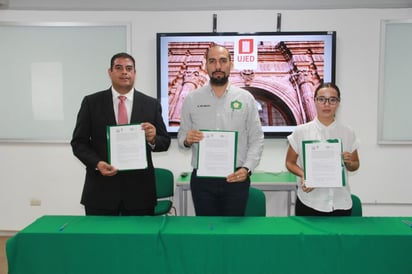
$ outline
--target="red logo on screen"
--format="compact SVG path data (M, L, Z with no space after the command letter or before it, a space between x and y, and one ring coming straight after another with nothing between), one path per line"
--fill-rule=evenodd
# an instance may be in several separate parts
M249 54L253 53L254 44L254 40L252 39L240 39L238 43L239 49L239 54Z

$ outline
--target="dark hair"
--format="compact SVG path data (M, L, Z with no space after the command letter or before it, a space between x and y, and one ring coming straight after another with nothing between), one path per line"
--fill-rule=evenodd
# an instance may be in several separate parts
M213 43L208 49L207 47L206 54L206 58L207 60L210 49L216 47L220 47L226 50L228 56L228 60L231 61L231 55L229 50L225 47L221 45Z
M340 98L340 91L338 87L338 86L331 82L326 82L324 83L323 83L317 87L314 93L314 97L316 98L318 91L323 88L332 88L336 90L337 92L338 98Z
M110 64L110 68L112 71L114 64L115 60L119 58L126 58L132 60L134 68L135 66L135 61L133 57L130 54L123 52L119 53L118 53L114 55L113 56L111 59Z

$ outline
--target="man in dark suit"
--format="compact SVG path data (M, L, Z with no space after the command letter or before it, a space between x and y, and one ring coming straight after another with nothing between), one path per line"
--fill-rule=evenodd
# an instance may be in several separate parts
M151 152L166 151L170 145L170 137L167 132L161 113L161 106L157 100L134 89L134 83L136 74L134 57L126 53L118 53L111 58L111 63L108 71L112 84L112 88L86 96L83 100L78 114L71 144L74 154L86 167L86 176L81 201L85 208L86 215L154 215L154 208L156 204L156 191L154 171ZM144 169L121 171L108 163L108 147L106 133L106 127L118 124L119 114L118 107L121 96L125 96L127 119L129 124L140 124L145 132L148 168Z

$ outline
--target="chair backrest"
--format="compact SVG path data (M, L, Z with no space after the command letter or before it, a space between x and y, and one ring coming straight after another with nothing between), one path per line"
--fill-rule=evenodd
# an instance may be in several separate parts
M155 175L157 194L157 198L164 198L173 196L174 192L174 176L172 172L170 170L162 168L155 168Z
M351 216L362 216L362 204L360 199L357 195L353 194L351 194L352 202L352 211Z
M248 200L245 213L245 216L266 216L266 198L264 192L261 190L256 188L250 187L249 189L249 193Z

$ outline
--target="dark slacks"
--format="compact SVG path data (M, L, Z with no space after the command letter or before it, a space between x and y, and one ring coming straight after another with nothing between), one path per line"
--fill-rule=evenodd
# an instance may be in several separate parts
M249 177L246 181L237 183L228 183L225 178L213 178L197 177L196 170L193 170L190 181L192 196L195 212L197 216L244 216L247 202L250 184L250 180Z
M331 212L326 212L318 211L310 207L309 207L302 203L298 197L296 197L295 210L295 215L298 216L350 216L352 211L352 209L346 210L335 210Z
M118 208L114 209L103 209L93 208L86 206L85 207L85 213L88 217L90 215L103 216L147 216L145 215L153 216L154 214L154 208L142 209L126 209L123 203L121 203Z

